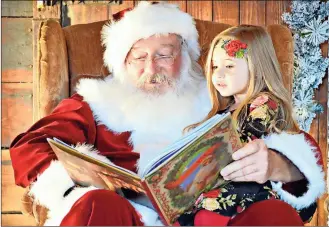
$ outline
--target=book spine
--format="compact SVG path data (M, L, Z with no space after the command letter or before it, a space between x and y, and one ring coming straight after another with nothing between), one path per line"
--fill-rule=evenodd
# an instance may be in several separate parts
M156 210L157 210L160 217L162 221L165 226L169 226L170 224L168 220L167 220L165 215L163 211L157 202L157 201L154 197L146 181L144 179L141 181L147 195Z

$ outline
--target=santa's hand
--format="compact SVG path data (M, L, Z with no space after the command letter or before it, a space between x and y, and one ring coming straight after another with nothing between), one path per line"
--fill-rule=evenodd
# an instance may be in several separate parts
M240 182L249 182L253 181L261 184L265 182L270 179L272 172L272 168L271 162L273 158L273 151L269 150L262 139L258 139L248 142L244 147L233 153L232 157L234 161L223 169L221 173L225 180L228 180Z

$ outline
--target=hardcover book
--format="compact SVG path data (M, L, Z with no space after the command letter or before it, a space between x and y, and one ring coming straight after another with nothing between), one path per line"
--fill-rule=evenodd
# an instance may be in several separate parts
M112 190L118 190L122 188L133 190L140 193L144 193L148 197L166 225L172 225L180 215L191 208L201 193L206 192L225 183L225 180L221 177L220 172L225 166L232 162L232 153L242 147L238 133L235 128L230 113L220 115L216 115L190 131L180 139L166 148L162 155L153 160L140 175L109 162L105 162L97 159L91 155L80 152L64 142L56 138L48 139L48 142L74 182L79 185L86 186L93 185L97 187Z

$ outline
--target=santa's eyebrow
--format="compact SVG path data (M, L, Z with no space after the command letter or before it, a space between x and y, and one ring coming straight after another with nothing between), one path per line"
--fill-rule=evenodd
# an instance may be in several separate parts
M133 50L134 49L139 49L143 47L137 47L139 46L135 47L130 48Z

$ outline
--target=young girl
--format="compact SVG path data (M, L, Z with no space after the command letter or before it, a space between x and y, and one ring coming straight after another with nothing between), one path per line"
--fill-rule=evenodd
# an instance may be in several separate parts
M216 114L230 111L235 122L242 141L246 143L252 140L261 138L269 133L279 133L283 130L292 133L297 133L299 129L292 117L292 107L289 93L285 88L283 84L279 65L271 39L265 29L259 26L242 25L225 30L212 41L206 65L206 73L210 95L213 107L204 121L212 117ZM271 189L271 183L268 181L263 184L259 184L255 182L231 182L221 188L202 194L196 202L193 210L181 216L178 221L182 225L202 225L206 223L198 221L198 212L206 210L217 213L216 225L227 225L231 218L248 208L252 204L259 201L271 199L279 199L278 195ZM299 212L304 222L313 215L314 206ZM195 127L198 123L189 128Z

